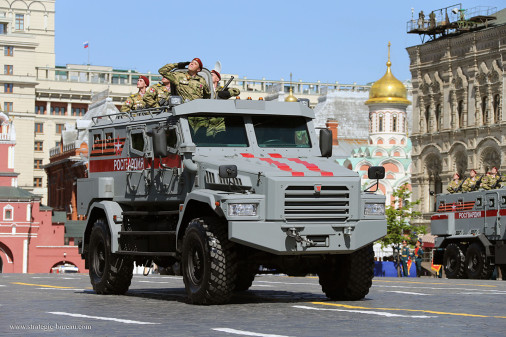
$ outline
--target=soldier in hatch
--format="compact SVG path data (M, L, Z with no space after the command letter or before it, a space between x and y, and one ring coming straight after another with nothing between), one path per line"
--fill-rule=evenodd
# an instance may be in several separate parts
M494 165L491 170L491 171L486 173L488 174L484 177L481 185L483 189L488 190L489 190L502 187L500 183L501 179L501 178L496 167Z
M459 173L456 172L453 177L453 179L449 184L447 188L448 192L452 194L453 193L457 193L461 188L461 182L462 182L460 178L461 178Z
M170 81L175 87L176 94L182 97L183 101L189 101L201 98L210 98L211 94L210 90L204 78L198 75L198 72L203 69L203 64L199 58L195 58L190 62L184 62L168 64L159 69L159 73ZM189 70L180 72L170 72L174 69L184 69L187 65Z
M160 82L148 88L145 95L144 95L143 99L147 108L154 108L166 105L168 103L171 91L170 81L166 78L162 76L161 84Z
M465 192L469 192L477 190L479 187L481 182L481 178L478 177L476 172L473 168L470 172L470 177L465 180L462 186L462 191Z
M137 82L138 93L134 94L127 98L127 99L122 106L120 110L122 112L126 112L130 111L143 109L145 107L145 103L142 97L146 94L146 89L149 85L149 79L145 76L141 75Z
M240 90L236 88L230 88L230 87L223 90L223 87L219 87L219 81L221 80L221 76L219 72L215 70L211 70L212 75L213 87L216 93L216 96L222 99L228 99L231 97L235 97L240 95Z

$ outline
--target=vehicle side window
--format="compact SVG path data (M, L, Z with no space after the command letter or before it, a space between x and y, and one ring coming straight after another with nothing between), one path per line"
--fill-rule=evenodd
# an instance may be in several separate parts
M491 208L495 207L495 201L492 197L490 200L489 198L489 207L493 207Z
M501 202L504 206L506 203L506 196L502 196Z
M480 197L478 197L476 201L476 205L477 207L481 207L482 205L482 198Z
M130 148L130 152L137 155L142 156L143 156L145 151L146 151L147 141L146 136L144 132L144 129L132 129L129 133Z
M171 148L175 148L177 145L177 138L176 129L174 128L169 128L166 132L167 147Z

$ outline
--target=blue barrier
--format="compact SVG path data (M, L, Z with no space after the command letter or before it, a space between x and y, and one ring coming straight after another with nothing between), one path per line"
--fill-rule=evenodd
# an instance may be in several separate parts
M375 261L374 270L374 276L377 277L397 277L397 263L388 261L385 262L381 261ZM413 262L409 270L409 274L408 277L416 277L416 266L414 262Z

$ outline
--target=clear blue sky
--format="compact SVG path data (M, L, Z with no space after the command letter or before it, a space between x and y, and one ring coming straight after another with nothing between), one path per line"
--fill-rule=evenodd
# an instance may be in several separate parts
M365 84L377 80L384 74L386 68L388 40L392 43L391 56L393 74L400 80L410 79L409 58L405 48L422 42L418 35L406 34L406 22L411 19L411 8L415 8L415 19L421 9L428 15L430 11L459 3L452 1L430 0L372 0L368 1L318 0L268 0L243 1L201 0L186 1L158 0L145 1L120 0L56 0L56 65L87 64L88 52L83 47L83 41L90 41L90 64L155 73L165 63L188 61L195 57L200 57L207 68L213 68L216 60L221 60L223 73L237 74L253 79L288 79L291 71L295 80ZM464 9L479 6L495 6L499 10L505 7L504 0L462 1Z

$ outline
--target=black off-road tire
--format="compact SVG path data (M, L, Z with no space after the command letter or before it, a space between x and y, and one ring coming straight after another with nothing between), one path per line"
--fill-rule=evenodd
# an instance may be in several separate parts
M465 277L465 256L458 244L450 243L446 248L444 254L443 263L445 274L448 279L461 279Z
M194 304L220 304L227 303L230 299L233 293L235 285L237 268L237 255L233 248L233 243L229 241L225 225L218 219L211 216L192 220L185 232L182 250L182 273L185 286L189 301Z
M506 265L500 265L499 267L502 275L500 276L502 276L502 280L506 280Z
M350 301L361 300L367 295L372 284L372 280L374 276L374 252L371 244L351 254L334 256L330 260L330 265L323 265L319 274L319 282L325 295L333 300L346 300Z
M105 219L98 219L94 224L91 233L88 251L89 271L90 280L94 290L98 294L114 294L119 295L127 292L132 280L133 272L133 262L128 258L115 254L111 253L110 233Z
M236 279L235 284L235 291L246 291L251 287L259 268L259 266L255 264L253 265L251 264L239 263L237 271Z
M487 259L484 247L480 244L475 242L470 245L467 250L466 253L465 263L467 275L470 279L490 279L494 270L494 265L490 263L489 259Z

